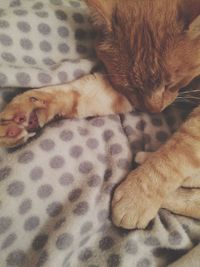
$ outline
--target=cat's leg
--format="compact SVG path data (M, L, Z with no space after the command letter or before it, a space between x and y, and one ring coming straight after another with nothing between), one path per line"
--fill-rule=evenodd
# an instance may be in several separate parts
M126 98L115 91L104 76L100 74L91 74L77 80L68 84L41 88L30 90L22 94L15 97L5 108L0 114L0 146L12 147L25 142L39 127L43 127L46 123L50 121L56 116L66 118L82 118L92 116L96 116L120 113L124 113L132 110L132 107Z
M163 202L165 201L166 197L175 191L183 182L186 178L196 173L200 170L200 107L197 107L190 115L186 121L172 137L158 151L154 152L152 156L147 158L144 164L143 164L129 174L127 178L118 186L114 193L114 196L112 202L112 216L113 222L117 225L128 229L137 228L145 228L148 224L156 215Z
M200 219L200 189L194 188L183 188L181 187L171 194L167 196L166 200L162 203L162 208L164 208L176 214L194 218L196 219Z
M191 188L200 188L200 171L196 172L198 173L195 173L189 177L186 178L181 185L182 187ZM148 157L153 156L153 152L149 152L141 151L137 153L135 157L135 162L139 164L143 164L147 159Z

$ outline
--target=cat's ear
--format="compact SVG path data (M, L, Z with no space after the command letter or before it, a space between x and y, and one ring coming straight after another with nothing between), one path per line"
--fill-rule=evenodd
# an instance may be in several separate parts
M200 0L179 0L179 14L184 23L184 27L185 29L189 29L190 26L194 21L200 14Z
M98 28L103 26L109 28L107 29L111 29L111 25L112 17L113 10L114 0L86 0L86 3L91 11L91 17L93 25L97 27Z

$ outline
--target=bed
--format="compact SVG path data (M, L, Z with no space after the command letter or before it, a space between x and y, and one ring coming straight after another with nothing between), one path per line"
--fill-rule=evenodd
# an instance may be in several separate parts
M113 115L77 120L61 120L52 122L43 129L28 143L18 148L0 150L0 267L43 267L115 267L120 266L129 267L142 267L187 266L199 266L200 258L200 221L172 214L162 208L146 230L126 230L115 227L110 221L110 201L113 189L135 166L134 157L138 151L153 151L163 144L179 126L186 115L185 109L171 107L162 114L153 115L137 112L121 115ZM0 102L1 108L17 94L27 89L68 82L98 69L99 63L95 56L93 46L94 34L88 19L88 10L82 0L3 0L0 7Z

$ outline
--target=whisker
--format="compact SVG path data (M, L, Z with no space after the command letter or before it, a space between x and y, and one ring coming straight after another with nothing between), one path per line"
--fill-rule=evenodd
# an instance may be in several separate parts
M183 91L181 92L180 90L179 94L181 95L189 93L198 92L200 92L200 89L195 89L197 90L193 90Z

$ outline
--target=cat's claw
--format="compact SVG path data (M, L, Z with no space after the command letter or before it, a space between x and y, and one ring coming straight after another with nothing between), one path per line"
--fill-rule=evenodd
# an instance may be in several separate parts
M114 196L112 202L112 218L113 222L116 226L121 227L127 229L142 229L146 228L150 221L155 218L158 211L161 205L161 202L153 192L149 192L142 187L140 173L136 170L129 175L117 188L114 193Z
M19 145L27 141L27 139L33 136L39 127L43 126L46 122L47 118L44 113L46 113L47 105L46 100L43 100L44 96L36 91L32 91L31 93L27 92L16 97L12 100L0 114L0 147L11 147Z

